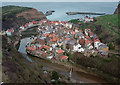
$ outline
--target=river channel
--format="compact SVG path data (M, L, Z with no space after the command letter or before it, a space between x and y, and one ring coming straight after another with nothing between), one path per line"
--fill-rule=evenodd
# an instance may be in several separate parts
M21 39L20 45L18 51L23 54L23 55L29 62L34 63L38 63L43 65L43 69L46 70L51 71L55 70L56 71L60 74L65 76L67 79L69 77L70 69L70 67L66 67L60 64L58 64L50 62L47 61L39 58L28 55L27 55L26 51L26 47L25 47L27 43L32 41L32 38L31 40L29 36L28 38L25 38ZM94 77L87 74L85 74L75 69L74 68L71 76L71 81L74 83L102 83L100 82L105 83L105 81Z

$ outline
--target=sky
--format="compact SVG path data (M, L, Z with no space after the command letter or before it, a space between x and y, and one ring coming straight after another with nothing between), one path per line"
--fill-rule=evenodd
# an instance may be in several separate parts
M120 0L0 0L2 2L119 2Z

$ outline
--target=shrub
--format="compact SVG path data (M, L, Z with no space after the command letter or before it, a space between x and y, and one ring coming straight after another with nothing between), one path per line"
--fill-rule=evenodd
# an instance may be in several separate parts
M43 65L40 65L40 68L43 68Z
M56 71L52 71L52 74L51 79L59 80L57 79L59 79L59 75Z

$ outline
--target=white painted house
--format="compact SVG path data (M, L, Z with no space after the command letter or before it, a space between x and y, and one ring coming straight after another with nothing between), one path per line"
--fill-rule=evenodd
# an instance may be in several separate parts
M66 28L70 28L71 30L72 26L72 23L66 23L65 27L66 25Z
M10 30L9 28L6 32L7 36L11 36L14 31L14 29L12 27Z
M34 26L32 25L34 24L30 22L28 25L28 27Z
M103 44L102 43L98 41L96 41L95 43L94 41L94 46L97 50L99 46L99 45Z
M20 30L24 30L26 28L24 26L20 26Z
M78 45L74 45L73 48L73 52L83 52L84 51L83 47L82 49L80 44L76 44Z

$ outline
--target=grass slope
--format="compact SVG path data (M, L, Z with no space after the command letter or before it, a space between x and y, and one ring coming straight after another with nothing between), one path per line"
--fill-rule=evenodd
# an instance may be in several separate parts
M118 36L116 37L119 37L119 33L117 27L118 29L118 14L114 14L116 15L109 15L98 17L96 18L97 22L95 22L96 25L100 25L99 24L103 26L112 32L116 35Z
M15 6L9 5L11 6L3 6L2 9L2 14L5 15L12 14L16 14L26 10L33 9L31 8L25 7Z

